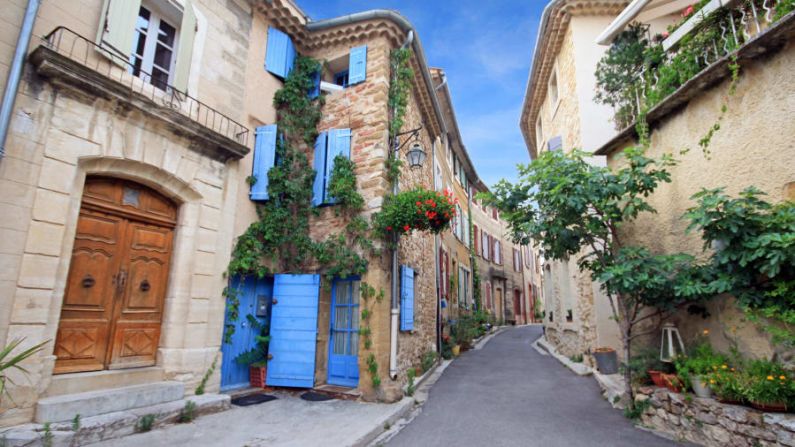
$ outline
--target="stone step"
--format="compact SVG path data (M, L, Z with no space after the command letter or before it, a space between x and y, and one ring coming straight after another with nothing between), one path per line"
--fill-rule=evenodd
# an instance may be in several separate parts
M137 385L159 382L165 379L164 370L160 367L149 367L74 373L54 375L50 384L43 396L48 397L102 390Z
M45 429L42 424L31 423L9 428L2 432L0 445L7 447L36 447L49 445L53 447L66 447L87 445L131 435L143 430L140 425L144 417L151 418L151 428L155 429L179 422L188 422L180 419L188 401L192 402L194 418L227 410L231 407L229 395L206 394L198 396L192 396L171 402L124 411L115 412L96 416L81 418L79 427L76 432L71 421L51 424L49 428L52 440L44 442Z
M88 417L155 405L180 400L184 395L184 383L175 381L160 382L63 395L44 398L38 401L36 409L35 421L39 423L67 421L73 419L78 413L81 417Z

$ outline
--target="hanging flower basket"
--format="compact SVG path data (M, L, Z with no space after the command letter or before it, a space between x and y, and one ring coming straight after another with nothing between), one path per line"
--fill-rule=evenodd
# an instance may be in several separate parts
M383 236L394 234L407 234L413 231L428 231L437 234L448 228L451 220L456 216L455 206L458 200L452 197L452 193L445 191L441 193L420 187L415 189L402 192L386 198L381 211L374 216L373 221L375 230Z

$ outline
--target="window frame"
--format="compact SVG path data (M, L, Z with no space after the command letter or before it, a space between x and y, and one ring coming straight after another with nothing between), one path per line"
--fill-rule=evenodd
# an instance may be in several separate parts
M164 11L162 6L150 1L142 1L140 5L134 28L134 36L132 46L128 51L127 60L129 64L128 71L145 82L164 91L168 91L174 83L181 33L182 17L175 17L176 12L181 16L185 12L176 10L170 14ZM164 86L159 82L153 82L155 68L162 73L165 69L155 63L158 45L162 45L171 51L171 56L166 74L167 78ZM174 29L174 38L170 47L158 39L162 21ZM143 33L138 26L138 19L141 9L147 10L149 14L147 33ZM143 52L139 57L137 50L140 34L145 34ZM135 59L141 59L139 74L135 74ZM145 73L146 77L140 76Z

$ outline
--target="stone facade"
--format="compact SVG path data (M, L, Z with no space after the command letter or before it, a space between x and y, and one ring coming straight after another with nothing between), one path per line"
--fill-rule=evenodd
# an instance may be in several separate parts
M774 203L788 199L788 185L795 180L795 147L789 135L795 134L795 124L790 118L795 112L795 106L791 99L795 94L795 87L782 80L795 64L795 46L790 39L775 53L757 57L754 49L747 58L740 49L740 74L735 94L727 95L729 87L728 70L723 71L723 80L709 89L694 90L686 106L675 109L651 124L651 143L646 154L651 157L659 157L675 148L693 148L687 153L674 152L679 164L669 168L671 183L662 183L647 200L657 211L655 215L643 214L632 224L622 227L623 237L630 243L643 245L655 252L669 253L682 252L704 257L700 234L686 232L687 221L680 217L696 203L689 198L703 188L725 187L728 195L735 196L748 186L755 186L767 194L766 199ZM706 305L711 318L706 320L683 311L675 315L671 320L679 329L685 341L693 340L708 329L710 343L719 350L727 353L734 345L745 355L752 358L772 358L775 353L784 362L793 363L793 351L772 345L769 336L757 325L749 321L731 298L717 297ZM707 158L697 145L710 126L718 120L722 103L728 109L710 143L711 156ZM616 141L608 152L608 166L624 166L620 151L634 141ZM788 22L778 24L791 29L795 26L791 17Z
M679 441L685 441L709 447L735 446L739 447L766 446L795 446L795 415L789 414L766 413L747 407L720 403L713 399L692 397L672 392L664 388L641 387L636 398L636 402L648 401L648 405L641 417L642 424L650 428L661 432Z

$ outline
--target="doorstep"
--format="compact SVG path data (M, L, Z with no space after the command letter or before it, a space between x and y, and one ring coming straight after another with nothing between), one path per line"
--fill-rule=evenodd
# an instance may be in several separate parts
M45 441L46 433L44 424L26 424L6 429L0 433L1 438L5 447L61 446L84 445L115 439L137 433L136 426L143 416L154 415L152 429L176 423L181 413L189 400L195 404L195 416L210 414L228 410L230 406L230 396L220 394L205 394L154 405L123 411L119 411L101 415L81 418L78 429L74 431L72 422L53 423L49 425L50 441Z
M315 387L311 390L334 398L355 401L361 399L362 393L358 389L328 384L324 384Z

